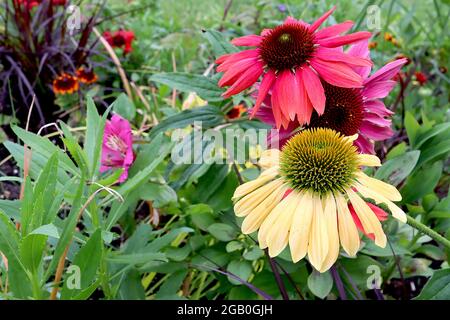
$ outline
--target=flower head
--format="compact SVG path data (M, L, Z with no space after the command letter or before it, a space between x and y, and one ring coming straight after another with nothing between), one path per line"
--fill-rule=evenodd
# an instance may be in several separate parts
M22 4L27 6L25 7L29 10L33 9L32 8L37 6L44 2L42 1L44 0L17 0L17 3L22 5ZM52 0L51 3L52 5L59 6L63 6L66 4L67 0Z
M110 45L115 48L123 48L123 52L125 55L131 52L132 50L132 42L135 38L134 31L119 30L112 33L108 31L107 31L103 33L103 36Z
M414 75L415 75L415 78L417 82L418 82L420 86L423 86L428 80L425 74L419 71L416 71Z
M232 109L227 112L226 117L229 119L235 119L240 118L243 113L247 110L242 104L241 104L234 106Z
M316 111L312 113L310 123L305 127L312 128L330 128L347 136L359 134L358 138L354 143L362 153L374 153L373 141L385 140L393 135L390 118L393 113L387 109L382 101L396 85L396 81L392 80L403 65L407 63L407 59L398 59L387 64L370 76L371 67L355 67L354 69L363 79L362 88L343 88L321 81L326 99L325 110L321 115ZM269 124L274 125L275 120L270 111L271 99L265 99L262 106L255 116ZM369 54L367 41L363 41L351 47L346 53L350 56L368 58ZM279 142L281 147L287 138L295 134L292 130L298 128L301 124L295 121L291 121L287 128L280 128L279 136L285 138Z
M78 91L79 87L79 83L77 77L67 73L64 73L54 79L53 82L53 90L55 94L72 94L77 91Z
M119 182L124 182L128 176L128 170L134 161L134 157L132 145L133 140L131 128L130 124L127 120L116 114L112 116L111 120L106 122L103 139L101 163L100 173L108 170L120 168L124 170L119 179Z
M98 77L96 73L94 72L92 68L87 69L83 67L81 67L77 69L77 77L79 81L85 84L90 84L94 83L98 81Z
M223 96L227 97L237 94L253 85L262 76L252 116L256 113L267 95L271 92L271 106L277 128L289 126L289 121L297 120L301 124L309 123L314 109L320 116L325 111L326 99L322 82L328 83L332 85L347 88L360 87L363 81L360 75L353 70L353 66L367 67L371 66L371 61L365 58L351 57L339 49L345 45L369 38L371 34L367 32L358 32L346 35L340 35L353 27L353 22L348 21L318 30L319 26L333 13L334 7L312 24L289 17L280 25L272 29L264 29L260 35L250 35L234 39L232 43L238 46L251 46L257 48L224 55L215 60L219 64L217 71L225 73L219 82L220 87L230 86Z
M370 202L386 206L395 218L405 223L407 215L391 201L401 201L401 196L395 187L366 175L361 171L361 166L381 166L380 160L376 156L358 153L352 142L356 137L346 137L330 129L307 129L290 139L282 150L268 150L259 161L264 170L256 180L245 183L237 188L233 197L235 204L234 208L236 215L245 218L242 224L242 233L249 234L258 230L258 240L261 248L267 248L271 257L277 256L289 245L292 259L295 263L307 255L310 262L320 273L328 270L338 258L340 245L348 255L355 256L360 246L358 226L380 247L385 247L386 239L380 221L386 218L379 207ZM357 220L352 217L352 209Z

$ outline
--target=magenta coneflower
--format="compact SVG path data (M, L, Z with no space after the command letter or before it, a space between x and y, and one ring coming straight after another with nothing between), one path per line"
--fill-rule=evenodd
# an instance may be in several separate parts
M361 87L363 79L352 67L371 67L371 62L368 58L352 57L341 51L342 46L356 42L371 37L371 32L358 32L346 35L340 35L353 27L353 22L348 21L318 30L319 26L333 13L335 6L312 24L289 17L280 25L272 29L264 29L260 35L250 35L234 39L232 43L238 46L250 46L256 48L221 56L215 62L219 64L217 71L225 73L219 82L219 86L230 86L223 95L228 98L252 86L262 76L261 83L252 115L254 116L268 93L272 93L271 101L272 109L277 128L288 126L289 122L296 119L302 124L309 123L314 109L320 116L324 112L326 105L326 99L322 81L338 87L350 88Z
M386 97L396 84L392 79L399 71L402 66L407 63L407 59L399 59L387 64L370 76L371 67L361 67L353 68L363 79L362 88L344 88L332 85L322 80L326 101L325 111L321 114L316 111L312 113L311 122L305 127L314 128L330 128L348 137L358 133L358 139L354 141L360 152L374 154L373 141L385 140L393 135L390 117L393 113L384 104L381 99ZM278 129L278 138L273 135L269 137L269 145L273 146L277 144L281 148L287 139L294 134L294 130L302 125L297 121L290 121L287 127ZM275 127L275 120L270 109L273 99L266 98L256 116L261 120ZM349 56L360 58L369 58L369 53L367 39L355 45L351 46L347 52Z

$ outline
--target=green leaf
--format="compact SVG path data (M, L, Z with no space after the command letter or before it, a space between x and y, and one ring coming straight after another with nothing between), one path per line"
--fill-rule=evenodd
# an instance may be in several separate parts
M199 204L189 206L186 210L186 213L191 217L192 221L194 224L196 226L200 229L206 231L215 221L215 216L214 216L212 208L205 204Z
M432 144L429 146L423 148L417 166L421 166L429 162L431 162L439 159L447 155L450 151L450 140L445 140L436 144Z
M176 295L178 291L179 291L185 277L186 277L188 270L180 270L170 275L164 282L156 294L156 298L159 299L166 299L170 300L175 299L179 299L180 297Z
M416 138L421 128L419 124L414 117L410 112L406 112L405 114L405 118L404 123L405 121L405 126L409 140L410 144L414 147L415 146Z
M227 267L227 271L233 274L238 277L244 281L248 281L252 273L253 269L251 264L247 261L238 261L234 260L229 263ZM236 285L238 285L242 284L242 283L228 276L228 280L232 283Z
M433 191L439 180L442 173L443 166L443 162L435 162L432 166L428 167L424 167L416 172L407 179L404 186L401 190L402 198L403 196L402 203L409 203L414 201Z
M208 232L217 239L221 241L230 241L236 238L237 234L237 231L231 226L227 224L221 223L215 223L211 225L207 228Z
M194 122L201 122L203 128L208 128L216 126L225 122L225 119L219 108L211 106L207 106L203 107L185 110L172 116L167 117L151 130L150 134L150 138L155 138L158 134L163 133L169 130L179 128L184 128L189 125L194 124Z
M376 171L375 178L386 181L394 185L399 185L413 170L418 160L420 155L420 151L416 150L415 151L411 151L387 161Z
M448 122L444 123L438 124L432 127L432 129L428 130L425 132L417 136L414 147L418 150L425 142L439 134L443 132L448 132L449 129L450 131L450 122Z
M219 88L216 81L201 75L192 74L188 73L183 73L173 72L171 73L167 73L155 74L149 78L151 79L149 80L167 85L172 88L179 90L183 92L196 92L198 96L205 100L210 101L219 101L223 100L222 94L223 90Z
M77 253L72 261L71 266L76 266L79 268L81 277L80 282L80 288L75 288L69 289L67 278L65 279L63 288L61 292L61 299L70 299L74 296L80 294L83 290L88 288L95 280L102 256L102 246L103 246L101 234L101 229L97 229L92 235L86 243Z
M446 268L441 270L435 271L433 275L429 280L424 287L422 291L414 300L450 300L450 268Z
M23 238L20 243L20 251L21 259L25 268L29 270L32 274L36 274L42 262L43 253L46 246L47 236L39 234L29 234Z
M230 43L226 38L225 40L223 33L220 32L215 30L204 30L203 32L203 36L209 41L212 47L213 51L214 54L216 58L224 54L238 52L238 48L237 48Z
M55 239L59 239L60 236L58 230L54 224L47 224L39 227L31 232L29 233L32 234L39 235L43 235L55 238Z
M177 195L175 191L171 187L166 184L154 183L155 182L150 182L142 186L139 191L141 200L152 201L155 208L160 208L177 201Z
M145 264L149 262L156 261L168 261L164 253L160 253L151 252L147 253L122 254L112 255L107 258L108 261L115 264L123 264L134 265Z
M136 108L133 103L125 93L121 93L113 103L112 105L113 111L122 116L122 117L131 121L133 120L136 114Z
M11 220L4 213L0 211L0 251L7 257L9 266L8 272L10 288L16 298L28 298L32 292L30 283L28 280L28 275L19 255L19 234Z
M308 287L314 295L322 299L326 297L330 292L333 286L333 280L331 275L329 271L322 273L321 273L315 270L313 270L313 271L308 278L307 282L308 286Z

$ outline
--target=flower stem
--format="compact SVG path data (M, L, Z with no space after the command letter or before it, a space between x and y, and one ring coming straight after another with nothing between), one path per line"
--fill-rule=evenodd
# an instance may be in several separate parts
M267 257L269 261L270 266L274 274L275 279L283 300L289 300L289 296L286 289L282 279L279 271L277 267L274 259L270 257L267 248L265 251Z
M442 236L438 233L425 225L419 222L413 218L409 216L407 216L407 223L412 227L425 234L429 236L437 242L443 245L447 248L450 249L450 241Z

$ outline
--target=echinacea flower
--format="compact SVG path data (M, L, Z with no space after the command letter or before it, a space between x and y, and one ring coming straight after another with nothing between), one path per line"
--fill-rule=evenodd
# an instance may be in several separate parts
M119 30L112 33L108 31L107 31L103 33L103 36L110 45L115 48L123 48L123 50L124 56L132 51L132 42L135 38L134 31Z
M252 117L256 112L270 91L272 108L277 128L288 126L289 121L296 119L302 124L309 123L313 109L319 114L324 114L326 99L322 81L336 86L348 88L358 87L362 86L362 77L353 70L353 66L371 66L371 60L363 58L352 57L341 51L341 47L370 37L371 32L358 32L345 35L340 35L353 27L353 22L348 21L318 30L321 24L331 15L335 8L334 7L312 24L289 17L280 25L272 29L264 29L260 35L249 35L234 39L232 43L237 46L255 47L255 48L221 56L215 61L219 65L216 71L225 72L219 82L219 87L230 86L223 95L227 97L237 94L250 87L262 77Z
M233 108L227 112L226 117L226 118L231 119L235 119L240 118L243 113L247 110L242 104L238 104L240 105L233 106Z
M363 79L362 88L342 88L322 81L326 99L325 110L321 115L317 112L313 112L307 128L330 128L347 136L359 134L358 138L354 143L362 153L375 153L372 141L380 141L389 138L393 135L390 116L394 113L387 108L382 101L396 85L396 81L392 80L398 73L402 66L407 63L407 59L398 59L387 64L370 76L371 67L359 67L354 69ZM275 125L275 120L270 112L271 100L265 98L264 104L256 114L256 117L273 126ZM369 53L367 41L363 41L349 48L347 55L362 58L369 58ZM291 131L299 127L300 123L296 121L290 121L287 128L279 128L280 148L286 140L295 133Z
M18 4L22 5L22 4L26 5L26 9L27 7L28 11L44 2L42 1L44 0L16 0ZM66 4L67 0L51 0L51 4L55 6L63 6Z
M53 90L55 94L72 94L77 91L78 91L79 87L79 83L77 77L67 73L64 73L54 79L53 82Z
M281 151L273 149L266 151L259 163L264 170L257 179L243 184L236 189L233 197L235 214L239 217L245 217L242 224L242 232L247 235L258 230L258 240L260 248L268 248L268 252L271 257L277 256L289 245L292 261L296 262L308 255L309 262L320 272L328 270L338 258L341 246L348 255L355 256L360 247L360 239L356 223L348 206L351 205L364 232L369 235L377 246L385 248L387 240L380 221L379 205L386 206L393 216L402 222L406 222L406 214L392 201L401 201L401 196L396 188L386 183L370 177L361 170L362 166L372 167L381 165L380 161L375 155L359 154L352 142L355 137L346 137L331 129L317 128L306 130L291 138ZM378 205L367 204L373 202Z
M80 82L88 85L94 83L98 81L98 77L96 73L94 72L92 68L89 68L87 69L83 67L81 67L77 69L77 77Z
M114 114L111 119L112 120L106 122L104 132L103 140L100 172L104 172L113 169L122 168L123 170L118 182L124 182L128 176L128 171L134 160L134 155L132 146L133 138L130 124L127 120L116 114Z

